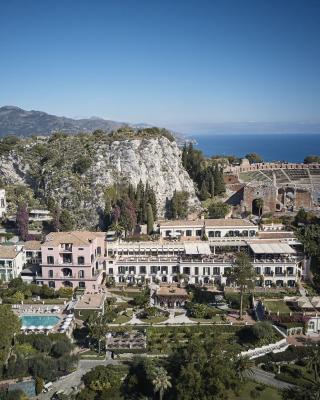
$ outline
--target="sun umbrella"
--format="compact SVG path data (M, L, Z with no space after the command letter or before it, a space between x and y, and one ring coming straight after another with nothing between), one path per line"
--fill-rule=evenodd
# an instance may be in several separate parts
M53 326L50 326L50 325L45 328L45 329L49 330L53 329Z

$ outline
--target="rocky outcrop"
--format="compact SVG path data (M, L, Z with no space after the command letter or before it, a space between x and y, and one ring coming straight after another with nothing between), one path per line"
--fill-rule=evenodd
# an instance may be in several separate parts
M12 151L9 156L1 157L0 176L8 182L28 184L34 189L38 197L47 199L51 197L73 213L79 227L88 227L96 225L104 208L105 202L104 193L106 188L116 183L130 183L136 186L140 180L144 183L148 183L155 191L159 213L162 217L165 212L166 202L171 199L175 190L189 192L190 208L199 208L199 202L195 194L194 184L183 167L181 161L181 153L175 141L171 141L163 136L148 139L144 138L125 140L93 140L91 135L85 138L76 136L72 136L56 141L42 143L41 156L39 156L39 144L35 143L29 144L21 151L21 144L18 151ZM74 162L81 156L85 156L90 159L91 165L85 173L81 174L74 172L73 168Z

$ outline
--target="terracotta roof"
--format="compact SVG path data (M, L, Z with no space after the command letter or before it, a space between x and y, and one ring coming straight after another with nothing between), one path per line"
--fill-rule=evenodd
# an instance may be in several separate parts
M18 250L17 252L16 246L1 246L0 244L0 259L14 259L19 252Z
M202 220L201 219L197 220L176 220L160 222L160 227L170 227L180 226L187 227L191 226L194 227L201 227L205 225L215 227L213 226L222 227L255 227L255 225L248 220L238 219L206 219Z
M73 231L71 232L54 232L47 235L45 241L43 245L46 246L57 246L63 243L67 243L72 244L76 246L87 246L91 243L88 242L97 238L98 237L104 237L106 232L101 232L79 231Z
M24 244L24 246L27 251L30 250L41 250L41 242L39 241L33 240L29 240L31 241L26 241Z
M260 231L258 234L259 238L266 239L274 239L289 238L293 238L295 237L294 232L275 232L269 231L271 232L266 231L262 232Z

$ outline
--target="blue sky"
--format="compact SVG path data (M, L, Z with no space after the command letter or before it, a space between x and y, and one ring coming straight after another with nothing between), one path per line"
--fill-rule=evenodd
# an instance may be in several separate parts
M15 105L28 109L36 109L59 115L78 117L98 116L115 120L156 124L188 132L210 131L212 126L232 126L231 130L236 131L238 123L271 124L320 123L320 0L158 0L124 0L120 1L74 0L0 0L0 105Z

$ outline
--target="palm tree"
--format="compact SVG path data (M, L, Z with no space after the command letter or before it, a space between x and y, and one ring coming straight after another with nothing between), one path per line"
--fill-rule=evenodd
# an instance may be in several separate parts
M319 382L320 361L320 349L318 348L314 348L309 358L308 359L307 367L312 370L314 374L314 378L315 382Z
M235 283L236 286L239 287L240 293L240 302L239 319L242 319L243 311L243 297L244 293L247 288L253 288L256 274L253 266L247 254L243 252L240 252L237 257L235 262L233 266L228 273L228 277L231 282Z
M236 371L236 376L240 379L241 383L247 375L253 375L253 368L255 364L254 363L248 356L240 356L236 361L235 365Z
M172 386L170 380L171 379L167 372L164 368L160 367L155 372L156 375L152 382L154 386L154 390L155 392L159 392L159 400L162 400L165 391Z

